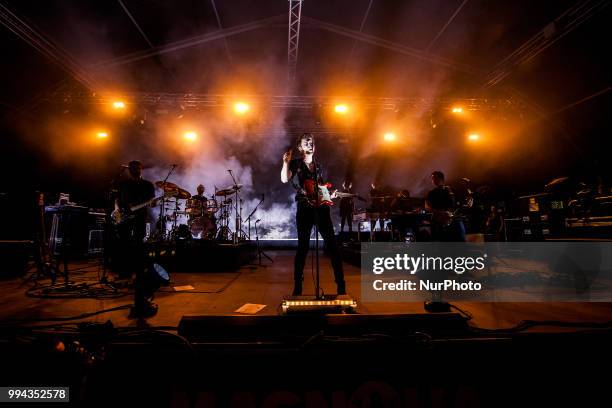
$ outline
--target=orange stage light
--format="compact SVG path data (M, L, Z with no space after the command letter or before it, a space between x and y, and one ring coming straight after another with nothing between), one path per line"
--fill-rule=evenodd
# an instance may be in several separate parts
M468 140L471 141L478 141L480 139L480 135L476 133L472 133L468 135Z
M463 112L463 108L458 106L456 106L452 108L452 112L455 113L459 114Z
M388 142L392 142L396 140L396 136L395 133L391 132L388 132L384 134L384 140Z
M250 106L247 103L243 102L236 102L234 105L234 112L237 114L242 115L246 113L250 110Z
M125 102L121 101L114 101L112 105L114 109L120 110L125 109L126 105L125 106Z
M189 141L193 141L197 140L197 133L192 131L189 131L184 133L184 138Z
M100 139L103 139L108 137L108 133L104 131L101 131L96 133L96 137Z
M345 114L347 113L349 109L347 105L345 104L336 104L334 108L335 112L341 114Z

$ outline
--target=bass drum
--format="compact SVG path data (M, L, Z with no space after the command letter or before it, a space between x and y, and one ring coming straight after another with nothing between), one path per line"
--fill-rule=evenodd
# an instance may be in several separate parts
M217 230L216 225L216 221L213 217L205 215L206 216L196 217L189 221L189 227L191 234L194 239L214 239Z

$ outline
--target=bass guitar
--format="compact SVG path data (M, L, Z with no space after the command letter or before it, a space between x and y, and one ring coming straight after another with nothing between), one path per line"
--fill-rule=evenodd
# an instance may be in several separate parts
M122 209L115 209L111 214L111 219L114 225L119 225L131 219L135 218L134 212L146 207L152 204L166 196L168 194L157 197L155 197L145 202Z

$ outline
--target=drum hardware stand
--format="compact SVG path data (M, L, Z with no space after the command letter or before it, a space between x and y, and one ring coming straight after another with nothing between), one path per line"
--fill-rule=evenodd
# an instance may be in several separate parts
M241 229L241 223L238 205L239 207L238 185L236 180L231 169L227 169L234 183L235 195L235 200L234 204L235 210L235 230L233 236L233 243L237 245Z
M172 164L171 169L169 170L167 175L163 181L162 188L163 192L160 206L159 225L160 223L161 232L160 236L162 240L166 238L166 228L165 223L166 221L164 216L165 214L165 209L166 197L165 184L177 166L176 164Z

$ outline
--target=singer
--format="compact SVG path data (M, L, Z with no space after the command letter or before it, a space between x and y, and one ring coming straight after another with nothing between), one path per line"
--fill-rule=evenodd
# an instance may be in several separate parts
M298 247L294 261L294 285L293 296L302 295L303 272L305 263L309 248L311 232L313 225L317 224L318 230L323 238L331 259L338 295L346 294L342 261L337 245L330 213L329 200L322 199L321 194L323 179L320 163L314 160L315 144L314 135L305 132L298 139L296 144L301 157L296 159L292 159L292 149L283 155L283 163L281 171L281 182L286 183L290 181L296 190L295 198L297 205L296 221L298 237Z

